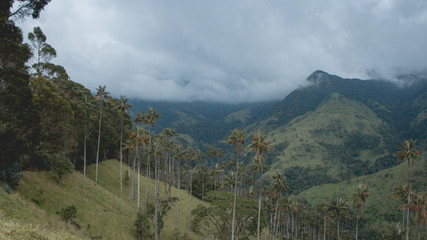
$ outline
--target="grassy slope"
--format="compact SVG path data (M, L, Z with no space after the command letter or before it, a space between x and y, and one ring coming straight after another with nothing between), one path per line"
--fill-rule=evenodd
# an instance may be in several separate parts
M306 113L305 115L297 117L288 124L267 133L268 139L272 144L273 150L280 143L286 142L290 145L279 154L278 159L272 166L269 174L277 170L283 170L289 167L296 166L300 166L304 167L311 166L322 166L326 163L322 161L324 149L319 143L340 144L342 140L342 136L355 131L360 131L365 134L379 136L377 132L380 127L384 126L384 122L379 119L368 107L359 102L348 99L337 93L333 93L327 101L319 106L315 111ZM372 161L381 156L370 150L363 150L359 157L362 160L370 159ZM315 130L319 133L314 134Z
M383 221L396 222L401 221L402 217L402 211L398 209L400 202L392 197L393 186L401 186L407 183L407 164L405 162L392 168L383 170L371 175L358 177L347 181L336 184L326 184L313 187L299 194L299 197L308 201L311 205L315 206L323 200L327 200L335 196L343 196L348 200L351 192L355 191L359 184L367 184L370 195L367 202L367 209L364 210L362 217L369 222L370 228L381 227L379 226ZM422 161L417 162L411 170L411 183L416 191L424 193L427 189L427 161L425 157ZM347 203L351 206L350 202Z
M124 187L124 193L123 212L120 211L119 161L111 160L99 164L98 187L94 184L95 166L89 166L85 190L82 189L83 177L81 173L75 172L64 177L59 186L48 172L24 172L24 176L18 188L18 192L9 197L1 198L0 213L6 218L1 227L9 229L22 224L35 224L50 231L62 233L66 236L79 236L89 238L93 236L102 236L102 239L132 239L133 224L136 214L136 200L133 200L132 209L132 216L129 216L129 201L127 183ZM82 230L75 230L73 226L64 224L55 212L68 205L75 205L78 209L76 219ZM186 233L188 222L189 196L186 192L181 190L180 194L179 217L179 228L182 233ZM174 204L168 214L162 234L162 239L168 239L175 228L175 219L176 205ZM150 179L148 194L150 202L154 198L154 184ZM141 199L142 207L145 194L145 178L141 176ZM192 202L192 208L200 204L199 200L193 197ZM160 184L160 197L164 196L163 184ZM177 192L173 188L171 196L176 196ZM8 207L16 202L20 204L12 208ZM37 200L40 207L33 203L31 199ZM200 237L192 233L191 238L196 239ZM22 239L21 236L9 239ZM43 239L56 239L54 238L39 238ZM78 239L71 237L67 239Z
M62 221L60 221L58 216L50 214L36 206L33 202L23 198L20 194L15 192L8 196L6 191L0 190L0 239L50 239L85 239L84 233L76 230L72 226L68 225Z

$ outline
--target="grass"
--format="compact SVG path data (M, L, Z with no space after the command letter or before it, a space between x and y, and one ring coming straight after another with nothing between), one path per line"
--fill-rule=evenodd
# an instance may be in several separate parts
M407 182L407 164L404 162L392 168L383 170L374 174L359 177L343 182L336 184L326 184L313 187L299 194L299 197L308 201L313 207L324 201L336 196L341 196L345 199L349 200L351 192L354 192L359 184L367 184L370 195L367 201L367 206L362 215L363 219L367 221L370 228L380 227L383 222L397 222L402 220L402 210L398 209L401 203L392 197L393 189L396 186L404 186ZM417 163L411 169L411 184L417 192L425 192L427 188L427 161L425 158ZM348 204L351 208L351 204L348 200Z
M61 184L57 183L49 172L24 172L23 177L16 192L9 196L3 190L0 200L1 225L3 229L0 239L25 239L25 235L18 234L40 234L35 237L31 237L27 239L56 239L49 236L50 232L57 233L65 239L89 239L95 237L102 237L102 239L133 239L133 225L136 215L136 197L132 204L132 215L129 215L130 205L127 182L124 182L123 211L120 213L120 203L119 162L115 160L111 160L100 163L99 167L98 185L95 185L95 166L88 166L86 186L83 190L83 175L76 171L63 177ZM179 231L186 234L188 225L189 197L186 191L180 190L179 217ZM69 205L73 205L77 207L76 222L80 225L80 229L71 224L67 224L60 219L56 212ZM176 204L173 204L165 219L165 226L161 234L162 239L170 239L175 229L175 220ZM150 178L148 191L149 201L153 202L154 194L154 183ZM144 206L145 186L145 177L141 176L141 206ZM192 197L192 209L201 203L199 199ZM197 239L202 238L195 233L191 232L190 239ZM163 184L160 184L160 198L164 197ZM177 195L177 191L173 188L172 193L173 197ZM127 165L122 172L126 173ZM10 235L16 231L18 235ZM7 236L3 232L10 232Z
M325 150L320 143L336 144L337 145L342 144L342 137L352 132L357 131L370 135L381 136L377 131L383 127L385 123L377 117L375 113L363 104L346 98L337 93L333 93L330 98L318 107L315 111L307 113L294 119L288 124L275 129L267 133L267 140L272 142L273 152L278 143L288 142L289 144L285 149L281 150L277 159L271 167L271 171L284 171L287 168L295 166L307 167L324 166L325 163L323 159ZM380 154L368 149L360 152L359 159L363 161L375 161L376 158L383 156L384 153ZM330 174L335 175L336 169L330 168ZM271 174L271 172L265 174Z

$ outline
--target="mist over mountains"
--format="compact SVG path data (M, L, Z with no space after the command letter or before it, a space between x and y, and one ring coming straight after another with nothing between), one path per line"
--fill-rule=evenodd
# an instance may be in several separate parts
M180 140L185 143L198 145L202 149L206 149L208 145L216 145L228 150L224 143L233 128L245 129L251 136L259 130L264 131L274 150L267 156L267 164L271 166L271 170L266 172L266 177L278 170L287 175L290 182L295 187L294 191L298 192L321 183L337 182L354 177L369 174L399 164L392 155L395 150L395 145L406 138L416 138L421 146L427 142L427 78L422 75L401 75L399 83L382 80L347 79L318 70L312 73L307 79L308 84L293 91L280 101L240 104L230 104L206 102L178 103L131 100L133 111L145 111L148 106L156 108L162 116L158 126L174 128L181 134ZM250 164L252 155L248 154L244 160Z

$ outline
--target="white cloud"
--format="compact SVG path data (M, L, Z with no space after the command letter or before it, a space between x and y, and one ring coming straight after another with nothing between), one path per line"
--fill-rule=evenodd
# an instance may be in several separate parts
M22 24L27 33L35 26L39 25L48 37L48 41L59 53L55 62L64 66L73 80L81 83L93 90L99 85L106 84L109 91L115 95L125 94L129 97L172 100L253 101L279 99L302 83L312 71L319 69L345 77L366 78L369 71L387 77L406 71L423 71L427 69L427 2L423 0L406 1L402 0L320 1L312 0L290 1L221 0L215 1L159 1L55 0L50 3L37 22L28 20Z

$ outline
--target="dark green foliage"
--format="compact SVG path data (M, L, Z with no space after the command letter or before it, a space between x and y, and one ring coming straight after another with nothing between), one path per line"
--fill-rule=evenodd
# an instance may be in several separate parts
M68 173L72 173L73 169L74 171L74 166L68 159L63 156L58 156L60 157L56 158L54 163L53 164L53 172L56 174L57 182L60 183L63 176Z
M75 219L77 211L77 208L73 205L69 205L65 207L58 211L57 210L57 214L61 217L61 219L67 222L73 222Z
M22 175L19 170L19 166L16 162L11 164L13 165L9 167L4 170L0 170L0 180L7 183L7 184L13 188L13 187L17 186L19 182L22 177Z
M297 194L311 187L322 184L329 183L337 183L338 181L337 179L331 176L327 172L327 168L318 166L314 168L310 167L304 167L297 166L286 169L283 174L286 176L287 182L290 187L289 193L293 194Z
M135 235L136 239L152 239L154 235L150 230L152 224L151 222L153 218L154 214L154 206L150 203L147 204L147 209L143 212L139 211L137 214L134 224L135 230Z
M6 183L3 184L3 189L6 193L10 194L12 190L8 184Z
M192 211L193 219L193 230L200 231L202 222L201 219L204 218L205 224L208 228L214 229L214 236L219 239L228 239L231 235L231 228L230 230L232 215L232 211L233 193L209 192L204 199L211 204L208 206L203 206L199 205ZM237 197L236 208L236 225L235 236L239 239L247 239L251 236L255 236L257 229L257 218L258 210L257 201L254 199ZM261 218L262 220L261 228L265 227L266 223L264 218Z

